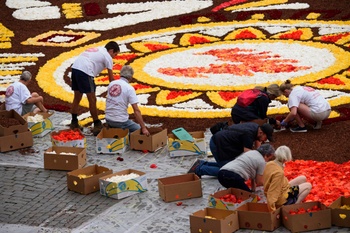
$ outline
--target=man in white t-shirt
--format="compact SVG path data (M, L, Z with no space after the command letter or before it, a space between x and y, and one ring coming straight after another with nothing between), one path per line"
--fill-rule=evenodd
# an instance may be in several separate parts
M299 86L293 87L293 86L288 79L285 83L280 86L281 91L288 99L288 105L290 112L287 116L281 123L282 126L286 126L290 122L295 119L299 127L294 128L290 128L292 132L308 132L305 125L301 118L301 116L305 118L314 122L314 129L320 129L322 125L322 121L328 118L330 114L331 110L330 104L328 102L321 94L320 92L310 87L304 86Z
M110 82L114 80L113 71L113 58L119 53L120 49L118 44L114 41L110 41L104 47L92 48L88 49L81 54L75 61L72 66L72 89L74 92L74 97L71 110L72 118L70 126L71 129L77 128L81 128L78 122L78 107L84 93L85 93L88 99L89 103L89 110L94 123L93 134L96 136L101 130L103 126L101 121L98 119L98 115L96 103L96 86L94 80L95 77L100 74L103 69L107 68L108 73L109 81Z
M110 127L115 128L129 129L130 133L137 130L141 128L142 134L149 136L150 134L144 123L141 113L140 109L138 107L138 99L135 90L129 83L133 76L134 72L131 66L123 66L120 72L120 79L111 82L108 87L106 102L105 118L107 123ZM137 123L129 119L129 115L127 110L129 104L132 106Z
M6 110L15 110L18 114L23 115L28 114L26 113L32 112L36 113L40 111L47 112L47 110L43 104L43 97L39 95L39 94L35 92L31 93L27 87L30 82L32 78L32 74L28 71L23 71L18 82L15 82L8 87L7 86L5 97L5 102Z

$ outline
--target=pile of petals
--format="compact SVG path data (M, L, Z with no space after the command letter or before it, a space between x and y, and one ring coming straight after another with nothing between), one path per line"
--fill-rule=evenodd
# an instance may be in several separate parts
M314 161L310 160L296 160L287 163L284 170L286 177L290 180L300 175L305 175L307 179L312 185L312 189L308 196L306 197L305 201L319 201L328 206L338 198L341 196L350 196L350 161L346 162L342 164L338 164L329 161L323 162Z
M78 130L62 130L64 131L59 131L57 134L53 133L52 136L53 139L56 140L65 142L67 141L80 140L84 138L84 135Z

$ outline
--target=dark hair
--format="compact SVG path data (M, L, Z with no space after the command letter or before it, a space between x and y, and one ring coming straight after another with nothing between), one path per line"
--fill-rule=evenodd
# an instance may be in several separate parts
M281 84L279 88L280 88L280 91L283 92L288 89L289 90L291 90L293 86L293 85L290 80L286 80L283 84Z
M114 41L112 41L108 42L105 46L105 47L107 50L108 51L112 49L114 53L115 52L120 52L120 49L118 44Z

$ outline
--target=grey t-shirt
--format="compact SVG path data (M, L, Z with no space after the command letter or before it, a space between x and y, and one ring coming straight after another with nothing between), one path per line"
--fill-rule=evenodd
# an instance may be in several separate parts
M237 158L230 162L224 165L220 170L226 170L234 172L239 175L244 179L247 180L251 179L255 179L256 175L263 175L266 163L264 157L256 150L250 150L238 156Z

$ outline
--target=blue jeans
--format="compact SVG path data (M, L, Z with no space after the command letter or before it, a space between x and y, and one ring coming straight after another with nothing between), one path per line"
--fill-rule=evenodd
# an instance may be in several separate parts
M125 122L114 122L106 119L107 124L112 128L116 128L129 129L129 133L133 132L141 128L141 126L133 121L132 120L128 120Z
M209 144L210 148L210 149L216 161L216 162L201 161L203 162L197 168L195 172L198 176L208 175L211 176L218 176L219 171L221 167L225 165L230 160L222 161L218 160L217 153L217 149L215 144L213 140L213 138L212 137Z

